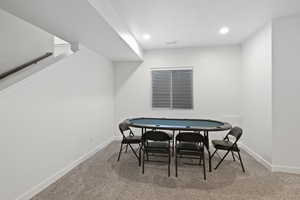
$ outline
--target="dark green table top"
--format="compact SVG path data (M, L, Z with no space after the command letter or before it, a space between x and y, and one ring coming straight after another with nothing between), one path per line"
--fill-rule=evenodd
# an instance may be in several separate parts
M227 130L231 128L231 126L229 123L212 120L204 119L184 119L162 118L134 118L132 119L128 119L125 121L129 124L128 125L133 127L148 128L166 129L175 130L199 130L216 131Z

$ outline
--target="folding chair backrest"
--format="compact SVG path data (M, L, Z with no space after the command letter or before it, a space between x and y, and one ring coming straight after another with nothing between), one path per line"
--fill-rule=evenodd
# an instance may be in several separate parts
M143 138L144 141L148 140L155 141L169 141L171 139L169 135L166 133L162 131L146 131L148 132L144 133Z
M127 137L125 135L126 130L127 132L128 130L130 135L131 131L131 130L129 126L124 122L123 122L119 124L119 129L123 137Z
M241 137L243 132L241 128L239 127L233 127L229 132L226 137L228 138L228 136L233 136L235 138L235 142L237 142Z
M176 137L176 141L187 142L202 143L204 140L203 136L199 133L195 132L183 132L179 133Z

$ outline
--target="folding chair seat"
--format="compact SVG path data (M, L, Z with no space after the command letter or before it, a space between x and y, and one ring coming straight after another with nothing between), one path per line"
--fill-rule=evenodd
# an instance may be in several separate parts
M228 141L224 140L212 140L212 143L215 148L221 150L228 150L232 149L232 151L239 151L239 150L234 144L233 146L233 142Z
M176 147L177 151L182 152L193 152L195 154L201 154L201 150L202 151L204 147L201 145L196 144L194 143L184 142L180 142Z
M134 136L130 135L128 136L124 138L123 137L122 143L125 144L139 144L141 141L141 136Z
M156 142L151 141L153 142L148 142L148 143L145 148L146 152L151 153L155 153L155 152L159 153L163 152L168 153L169 151L169 147L168 143L164 142L160 142L154 141Z

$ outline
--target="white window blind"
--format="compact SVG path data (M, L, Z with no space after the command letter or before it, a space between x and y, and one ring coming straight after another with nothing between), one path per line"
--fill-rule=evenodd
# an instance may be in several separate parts
M185 69L181 70L152 70L152 108L161 108L182 109L193 109L193 73L192 69Z

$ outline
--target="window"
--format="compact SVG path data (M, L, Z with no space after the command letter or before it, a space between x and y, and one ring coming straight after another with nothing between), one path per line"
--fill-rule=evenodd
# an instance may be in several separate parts
M152 108L160 108L181 109L193 109L193 73L192 69L178 69L174 70L152 70Z

